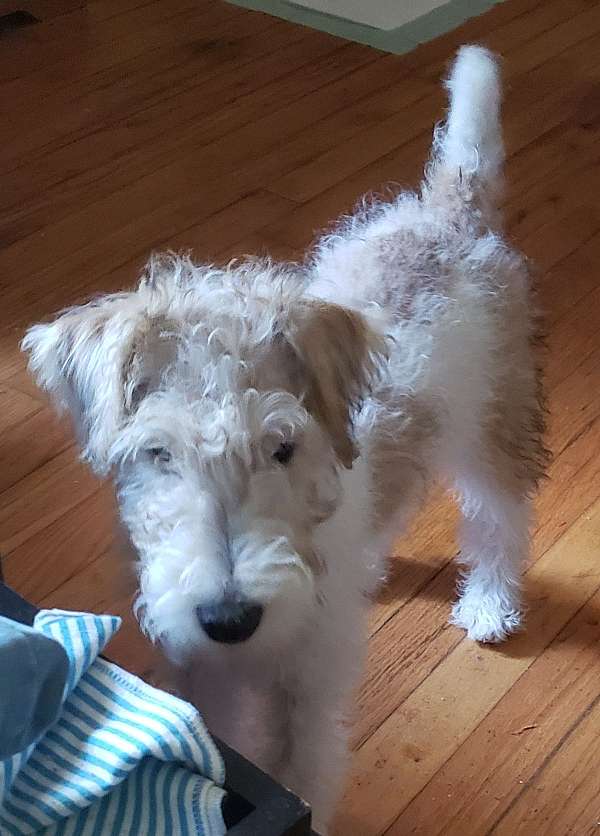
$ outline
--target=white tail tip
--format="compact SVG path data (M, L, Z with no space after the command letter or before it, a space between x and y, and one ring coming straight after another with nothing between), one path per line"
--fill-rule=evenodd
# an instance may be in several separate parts
M480 46L471 45L460 48L446 84L450 97L450 105L445 131L439 139L438 157L445 166L459 170L465 175L474 175L477 179L490 182L499 178L504 158L504 152L500 122L501 84L497 59L491 52Z

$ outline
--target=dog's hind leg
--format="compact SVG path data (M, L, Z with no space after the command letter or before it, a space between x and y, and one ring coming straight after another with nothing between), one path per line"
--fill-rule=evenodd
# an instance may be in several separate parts
M466 630L470 639L485 642L498 642L519 629L522 621L521 582L523 567L528 551L530 516L530 504L528 498L505 490L497 483L482 475L473 472L464 475L457 483L464 517L460 537L461 549L459 558L466 568L460 587L460 597L453 607L452 622Z
M518 370L506 377L505 384L481 429L482 444L458 454L455 459L454 479L463 512L460 561L466 566L460 597L453 609L453 622L467 630L469 637L479 641L498 642L520 628L522 620L521 579L529 545L531 514L531 499L544 472L548 456L543 444L542 433L544 424L539 376L532 367L530 375L523 374L528 359L523 356L520 381Z

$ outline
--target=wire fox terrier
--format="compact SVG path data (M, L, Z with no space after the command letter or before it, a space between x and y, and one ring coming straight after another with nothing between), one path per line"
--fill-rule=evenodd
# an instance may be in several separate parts
M139 559L138 616L143 629L184 673L184 693L203 711L210 728L310 802L321 825L329 818L343 772L346 737L342 722L363 668L369 596L385 574L385 557L434 476L442 476L459 496L464 517L460 558L466 568L451 620L476 641L497 643L521 625L520 578L528 549L530 501L545 466L540 377L535 354L538 327L526 261L503 240L495 210L502 179L499 71L494 57L480 46L460 50L447 83L451 103L446 123L435 130L432 156L420 192L362 208L319 241L302 265L247 258L220 269L173 255L153 258L135 291L108 295L62 313L53 323L32 326L23 342L38 382L74 414L86 461L100 474L114 473L121 514Z

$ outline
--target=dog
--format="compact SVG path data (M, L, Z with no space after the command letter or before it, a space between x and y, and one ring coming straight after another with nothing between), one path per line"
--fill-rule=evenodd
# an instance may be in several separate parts
M86 461L101 475L114 474L121 516L139 559L139 596L136 607L142 629L162 646L180 676L182 692L202 710L210 728L312 804L316 820L326 827L342 780L347 733L342 724L364 665L369 598L385 575L385 557L434 478L442 478L458 495L463 514L460 558L465 570L451 620L477 642L499 642L521 627L520 581L528 544L532 497L545 468L544 417L537 346L539 326L526 260L503 239L497 209L502 184L503 148L499 116L501 93L497 60L481 46L462 47L447 80L451 104L445 124L436 127L431 158L419 193L403 193L389 201L364 205L320 240L301 265L248 258L222 268L194 264L187 255L152 257L136 290L105 296L62 313L53 323L32 326L22 343L39 384L73 414Z

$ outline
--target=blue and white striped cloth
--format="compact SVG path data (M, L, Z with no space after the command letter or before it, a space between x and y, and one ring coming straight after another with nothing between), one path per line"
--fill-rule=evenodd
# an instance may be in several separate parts
M152 687L117 666L98 657L105 645L120 627L119 617L44 609L35 617L34 628L63 644L71 665L60 719L38 741L23 752L0 763L0 836L40 833L57 836L217 836L226 832L220 808L223 797L224 763L199 714L190 704Z

